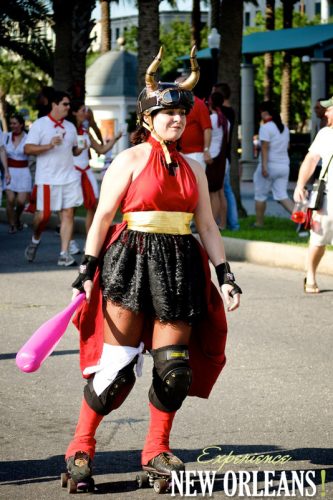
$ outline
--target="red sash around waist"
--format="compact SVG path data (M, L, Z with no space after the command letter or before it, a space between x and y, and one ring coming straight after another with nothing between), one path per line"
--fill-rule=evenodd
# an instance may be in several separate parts
M9 157L8 160L8 166L14 168L23 168L28 167L28 160L16 160Z

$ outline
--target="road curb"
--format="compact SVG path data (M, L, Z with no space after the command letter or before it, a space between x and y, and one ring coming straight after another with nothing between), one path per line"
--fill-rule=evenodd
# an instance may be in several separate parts
M304 271L306 267L307 255L307 247L300 247L291 245L276 243L257 241L252 241L227 237L223 237L227 257L229 260L244 261L274 267L288 268L297 270ZM333 251L326 251L317 272L332 275L333 275Z
M304 271L306 266L307 252L307 248L283 244L258 241L253 241L227 237L223 237L226 253L228 260L242 261L274 267L278 267ZM318 269L319 273L333 275L333 251L326 251ZM75 217L74 231L78 234L85 234L85 221L83 217ZM52 214L49 222L48 227L55 229L59 223L59 219L56 214ZM25 212L22 216L22 222L31 226L33 215ZM6 212L4 208L0 208L0 222L7 222Z

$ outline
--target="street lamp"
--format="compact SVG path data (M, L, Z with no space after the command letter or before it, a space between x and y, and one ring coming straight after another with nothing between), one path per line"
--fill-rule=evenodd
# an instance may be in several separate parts
M218 32L216 28L212 28L208 36L208 45L211 52L212 62L212 84L213 86L216 82L217 84L218 66L218 54L219 52L221 35Z

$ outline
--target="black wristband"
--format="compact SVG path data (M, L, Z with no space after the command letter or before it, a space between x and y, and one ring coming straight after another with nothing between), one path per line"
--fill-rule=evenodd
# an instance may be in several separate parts
M222 263L215 267L217 277L220 287L225 284L228 284L233 286L233 290L230 291L230 295L233 297L235 294L240 293L241 295L242 291L241 288L235 283L235 279L234 275L231 271L230 266L228 262L224 262L226 263Z
M89 280L93 281L94 277L98 264L98 258L93 256L88 255L84 255L81 264L79 268L79 274L75 281L72 283L72 287L77 289L82 292L84 291L83 285L85 281Z

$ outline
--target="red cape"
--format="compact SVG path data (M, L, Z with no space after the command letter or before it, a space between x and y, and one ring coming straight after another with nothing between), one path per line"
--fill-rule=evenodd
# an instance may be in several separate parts
M194 324L189 346L190 358L190 363L192 370L192 382L189 395L207 399L226 361L225 348L227 333L227 326L223 302L219 292L211 281L210 271L207 253L196 239L202 259L205 275L205 292L207 304L207 314L201 320ZM94 278L94 286L89 304L85 300L76 312L73 322L80 332L80 365L82 372L86 367L96 365L100 359L103 347L103 329L102 294L99 284L100 272L98 268ZM111 227L101 254L103 254L112 243L118 239L121 233L126 227L127 222L122 222ZM151 350L152 328L152 322L148 321L145 326L142 340L146 350Z

